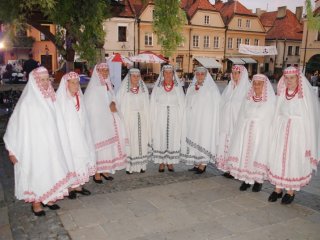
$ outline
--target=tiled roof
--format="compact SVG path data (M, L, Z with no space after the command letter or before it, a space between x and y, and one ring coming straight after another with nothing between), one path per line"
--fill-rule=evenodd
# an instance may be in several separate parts
M266 39L277 39L298 40L302 40L303 32L303 27L302 25L297 18L296 15L289 10L286 10L286 16L281 18L277 18L277 12L271 12L263 13L260 18L263 25L266 26L271 27L269 31L267 32Z
M122 10L118 15L120 17L135 17L135 10L133 6L129 0L124 0L124 6Z
M191 18L192 18L194 14L195 14L197 10L203 10L212 11L216 11L216 8L207 0L196 0L187 11L188 16Z
M252 13L252 11L248 9L238 1L230 0L232 1L224 2L226 3L220 2L218 2L214 5L217 10L220 11L221 14L224 20L225 24L228 24L232 18L235 14L242 15L247 15L256 16L256 14Z

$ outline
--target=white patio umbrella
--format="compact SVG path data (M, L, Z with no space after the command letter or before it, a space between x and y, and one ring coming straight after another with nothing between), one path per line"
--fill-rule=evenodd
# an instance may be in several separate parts
M165 63L166 61L166 60L160 57L154 53L150 51L146 51L136 55L128 58L133 62L144 63ZM148 64L147 66L147 74L148 72Z

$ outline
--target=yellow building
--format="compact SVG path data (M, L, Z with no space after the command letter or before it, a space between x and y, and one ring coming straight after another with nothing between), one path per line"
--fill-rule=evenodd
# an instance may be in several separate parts
M304 19L303 34L302 43L300 53L300 65L301 69L307 73L313 74L316 71L320 72L320 31L319 31L308 29L308 23L307 19ZM314 14L320 14L320 1L316 0L315 3L315 9Z
M246 55L239 53L239 45L242 44L260 46L265 46L265 40L266 32L258 16L244 6L238 1L230 0L224 3L220 0L216 0L214 7L220 12L223 17L226 29L226 34L225 38L226 40L224 48L225 49L224 60L224 69L230 72L232 64L244 64L248 70L249 76L263 71L264 64L264 57L248 55Z

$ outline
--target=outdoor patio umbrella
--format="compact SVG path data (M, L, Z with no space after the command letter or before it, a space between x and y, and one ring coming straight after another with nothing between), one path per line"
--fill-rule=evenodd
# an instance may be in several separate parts
M130 57L129 59L134 62L143 63L160 63L165 63L166 61L165 59L154 53L150 51L146 51L134 56ZM147 66L147 74L148 72L148 64Z

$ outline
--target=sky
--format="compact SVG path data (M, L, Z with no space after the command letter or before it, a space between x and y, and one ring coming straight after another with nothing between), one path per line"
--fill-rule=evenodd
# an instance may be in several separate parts
M254 13L256 9L256 8L260 8L263 10L273 11L277 10L278 7L283 6L287 6L291 11L295 12L295 8L298 6L305 6L305 0L237 0L239 1L245 6L249 9L252 9ZM211 4L212 3L216 2L214 0L210 0ZM228 0L222 0L225 2Z

